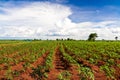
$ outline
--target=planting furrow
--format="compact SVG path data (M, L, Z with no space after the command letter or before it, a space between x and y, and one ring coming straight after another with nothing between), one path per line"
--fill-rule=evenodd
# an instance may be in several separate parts
M100 68L96 65L90 63L84 59L82 58L78 58L77 55L76 55L72 52L69 50L64 46L65 52L69 54L70 56L74 58L74 60L75 60L81 65L83 66L81 67L87 67L91 69L94 75L94 79L97 80L107 80L107 78L105 72L100 70Z
M15 77L14 80L20 80L18 79L25 80L35 80L34 77L32 77L31 73L33 72L32 68L36 68L38 65L42 65L40 66L44 65L46 59L49 53L49 51L48 51L45 53L33 63L31 64L30 65L24 72L19 75L19 77Z
M65 55L65 60L66 58L70 65L70 67L69 71L71 75L70 79L73 80L80 80L80 75L79 71L80 73L79 68L80 68L79 64L73 59L75 58L73 58L69 55L67 54L65 50L63 45L60 46L62 46L61 49L63 53L64 57Z
M45 59L49 53L48 50L45 54L44 52L42 56L41 56L33 63L32 64L28 62L20 62L17 64L12 66L8 64L6 67L4 64L4 69L0 70L0 79L11 79L18 80L23 79L21 80L25 79L32 80L31 75L30 77L30 73L32 73L32 71L31 67L32 67L36 68L37 66L38 65L42 65L45 61Z
M3 80L9 79L13 79L14 75L16 76L17 75L13 73L17 72L15 73L20 72L24 72L22 70L24 62L20 62L20 63L13 66L9 66L11 65L4 66L4 69L0 70L0 80L2 79Z
M59 47L60 49L59 45L55 50L55 52L53 56L53 67L48 74L48 79L46 80L56 80L59 74L60 73L66 70L68 70L69 66L69 65L65 59L63 59L63 55L60 50Z
M14 69L14 65L16 67L18 65L22 63L24 64L25 63L33 63L37 58L38 60L38 56L39 58L41 54L44 53L45 53L45 50L44 49L40 49L38 52L34 53L30 52L32 53L28 52L23 53L21 54L22 55L19 54L17 54L21 52L16 53L16 56L13 56L13 59L12 57L10 58L11 57L6 57L6 60L5 58L4 63L0 64L0 72L2 70L3 73L3 70L7 70L9 66L10 67L13 67ZM25 56L20 56L23 55ZM42 52L43 53L41 53L41 52ZM31 56L32 55L34 56ZM32 59L31 60L31 58L32 58ZM13 70L13 69L12 68L12 70Z
M94 75L94 79L97 80L107 80L107 78L105 72L100 70L100 69L97 65L91 64L87 61L81 58L80 57L77 61L78 63L84 67L87 67L91 69Z

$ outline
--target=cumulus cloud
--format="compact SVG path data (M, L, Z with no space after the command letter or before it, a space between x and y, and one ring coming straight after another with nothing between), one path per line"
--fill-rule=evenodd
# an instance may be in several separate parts
M13 32L12 34L10 33L9 35L13 36L13 34L15 35L15 31L17 31L19 34L20 32L23 34L19 35L16 35L17 36L24 36L24 30L26 34L26 29L28 29L28 31L33 31L32 34L33 32L33 37L39 34L40 35L52 34L52 32L50 31L56 32L60 32L60 30L64 28L64 23L66 26L67 19L68 17L71 13L71 11L69 7L66 7L62 5L50 3L48 2L42 2L40 3L33 3L29 5L22 7L15 8L11 9L10 7L10 9L6 8L8 9L4 9L2 10L6 12L6 14L1 14L0 17L0 21L5 23L3 23L2 22L1 27L4 31L6 33ZM7 32L6 30L7 27L10 30ZM17 30L16 29L17 27Z
M88 35L93 32L99 33L98 34L99 38L97 39L114 39L114 36L119 35L120 29L120 25L119 27L118 21L110 21L92 22L82 22L76 23L72 21L69 17L73 14L73 10L72 12L71 7L62 5L62 4L46 2L38 2L36 3L31 3L27 5L16 7L9 8L4 7L0 7L0 23L1 21L0 28L0 37L21 37L36 38L47 39L66 38L71 37L69 38L82 39L87 39ZM55 1L59 1L61 0L57 0ZM110 37L113 36L112 38Z

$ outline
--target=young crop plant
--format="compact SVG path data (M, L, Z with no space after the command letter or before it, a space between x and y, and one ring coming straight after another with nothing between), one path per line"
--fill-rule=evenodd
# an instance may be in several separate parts
M15 59L13 59L13 61L15 65L18 64L19 61Z
M52 48L49 54L48 53L46 60L45 58L45 63L42 65L38 65L37 68L32 68L33 71L31 75L35 78L36 78L40 80L42 80L43 78L43 80L47 78L48 76L47 72L49 72L52 67L52 60L53 56L54 52L53 54L53 50ZM43 49L43 53L46 53L44 51Z
M35 79L35 77L41 80L42 79L45 77L47 77L45 73L46 73L45 68L45 66L39 66L38 64L37 68L32 68L33 72L31 74Z
M112 59L108 59L107 63L109 63L109 65L114 65L115 63L114 59L110 58Z
M70 80L72 74L68 71L64 71L60 73L57 78L59 80Z
M82 66L80 63L79 66L80 66L78 72L79 70L79 75L81 79L82 80L94 80L94 75L92 71L89 67ZM67 60L75 60L76 64L79 64L77 62L79 58L78 54L75 54L76 57L72 58L74 57L70 56L72 54L64 54L67 55ZM94 59L91 58L91 61L92 63L95 62ZM64 52L64 51L63 50L63 52ZM69 56L69 57L68 58L68 56Z
M13 59L11 58L5 57L3 58L2 58L0 62L2 62L0 64L5 63L9 64L9 63L13 61Z
M104 71L103 74L106 78L107 76L109 80L118 80L114 78L119 78L119 70L120 66L119 62L120 58L120 42L118 41L98 41L94 42L82 41L49 41L51 40L45 41L44 40L42 41L0 41L0 71L4 70L6 74L0 74L0 76L5 76L5 79L10 80L14 80L14 77L21 75L21 73L27 74L26 71L27 70L32 67L33 67L32 64L33 63L40 58L44 53L48 52L50 53L44 56L43 55L44 59L40 64L36 62L35 64L37 63L36 67L33 68L33 73L30 73L35 80L39 79L40 80L47 79L50 70L52 70L52 68L54 60L53 60L55 52L57 52L55 50L56 46L59 46L60 51L60 55L56 57L60 58L61 63L65 63L61 65L62 67L63 68L58 76L58 80L70 80L71 77L72 79L74 75L77 76L71 71L75 70L75 71L79 76L81 80L94 80L94 78L93 71L95 70L90 68L95 68L91 66L94 65L98 67L103 71ZM21 68L18 72L17 70L12 71L13 68L14 70L14 66L17 67L16 65L18 64L21 63L23 64L22 69ZM99 73L99 72L98 71L98 76L100 76ZM71 72L72 73L74 74L72 76ZM96 75L95 73L95 77L96 79ZM100 73L101 75L102 73L102 72ZM106 75L104 73L105 71ZM63 69L65 68L66 70ZM77 72L78 69L78 74ZM60 56L61 54L61 58Z
M114 75L113 75L115 72L114 68L111 68L107 65L102 65L104 66L100 66L100 69L104 71L105 71L105 72L108 77L108 78L113 79L115 79Z
M32 66L31 65L29 62L25 62L23 65L23 66L26 70L27 68Z
M81 66L80 69L81 73L80 71L80 76L81 80L95 80L94 77L94 75L91 69L90 68Z
M46 51L43 47L42 51L37 54L37 57L39 57L43 55Z
M11 67L9 67L5 74L7 80L13 80L13 77Z
M89 62L93 64L93 63L97 63L95 59L91 58L89 58Z
M41 80L48 77L48 75L46 73L46 68L43 64L43 66L38 65L37 68L32 68L33 72L31 74L32 77L37 78L37 80Z
M61 45L61 50L64 57L63 58L69 62L75 64L77 64L77 62L69 55L65 52L63 45Z
M34 53L32 56L32 54L28 56L29 58L29 62L32 63L37 60L36 55Z
M12 71L12 75L14 75L14 77L19 76L20 75L20 71L14 70L16 71Z
M52 50L48 56L47 56L45 64L47 72L49 72L49 70L53 67L52 62L54 52Z

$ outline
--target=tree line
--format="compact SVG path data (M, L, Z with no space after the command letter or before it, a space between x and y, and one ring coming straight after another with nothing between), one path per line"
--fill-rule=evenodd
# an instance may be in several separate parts
M96 41L94 40L98 37L97 33L91 33L88 38L88 41ZM115 36L115 40L118 40L118 36Z
M98 36L97 33L93 33L89 34L87 41L88 40L89 41L95 41ZM68 38L66 39L55 39L58 41L64 40L71 41L75 39L72 39ZM118 38L119 37L115 36L115 40L118 40ZM103 40L104 40L104 39L103 38Z

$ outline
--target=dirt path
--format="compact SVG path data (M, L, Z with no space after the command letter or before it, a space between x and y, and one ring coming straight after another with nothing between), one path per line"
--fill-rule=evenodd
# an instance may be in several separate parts
M78 69L78 66L74 65L72 65L70 69L71 77L70 79L73 80L80 80L80 78L79 73L77 69Z
M78 75L78 70L77 72L78 67L74 65L71 65L68 61L63 58L64 57L61 51L60 52L60 47L57 47L55 51L55 54L53 56L53 67L50 71L50 73L48 73L48 79L46 80L57 80L59 74L65 71L66 71L70 72L71 76L70 79L73 80L79 80L80 79Z
M67 64L65 64L65 62L63 58L63 56L59 48L61 47L57 47L53 56L53 67L48 74L48 79L46 80L57 80L57 78L59 74L60 73L66 70L67 70L69 65Z

